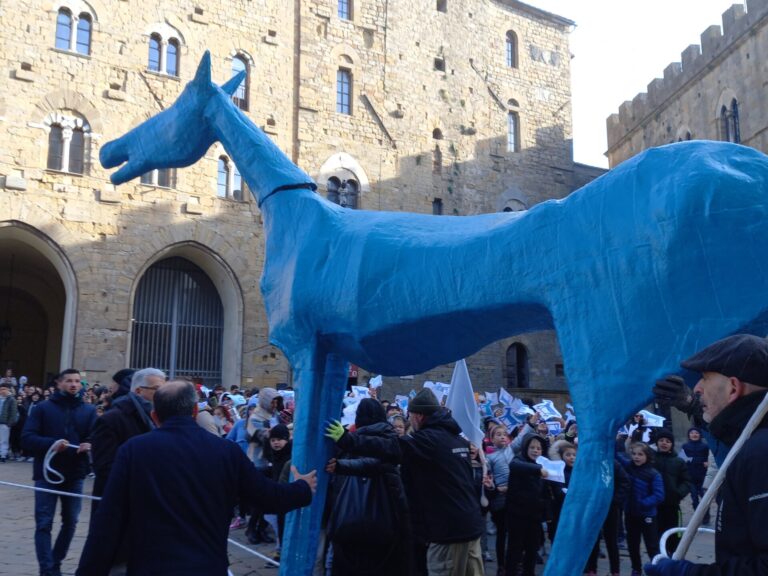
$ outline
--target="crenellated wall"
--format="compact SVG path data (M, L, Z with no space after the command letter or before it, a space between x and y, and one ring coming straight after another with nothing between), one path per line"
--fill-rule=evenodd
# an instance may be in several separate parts
M607 117L608 164L612 167L647 148L686 139L688 135L694 139L723 139L719 121L719 113L724 101L735 97L739 102L741 126L741 142L765 151L762 133L766 123L763 89L763 81L766 77L765 56L768 45L768 0L747 0L746 5L734 4L722 14L722 26L712 25L701 34L701 45L689 45L681 54L681 61L671 63L664 69L663 78L655 78L647 85L647 90L622 103L617 114Z

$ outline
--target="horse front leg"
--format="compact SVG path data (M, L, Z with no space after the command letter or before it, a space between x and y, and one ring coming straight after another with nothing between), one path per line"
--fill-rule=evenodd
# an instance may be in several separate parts
M316 559L321 521L326 499L329 476L324 470L334 445L324 435L325 424L328 420L340 418L341 405L347 382L348 364L339 356L326 353L315 347L309 355L294 364L294 387L296 391L296 411L294 417L296 423L293 440L292 463L302 473L317 469L318 485L311 506L291 512L288 516L282 545L280 575L285 576L311 576Z

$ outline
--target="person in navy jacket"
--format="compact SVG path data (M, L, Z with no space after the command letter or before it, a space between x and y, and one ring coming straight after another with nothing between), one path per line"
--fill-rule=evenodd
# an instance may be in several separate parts
M207 432L196 424L197 396L192 383L174 380L155 392L152 417L159 427L151 432L132 438L119 449L101 502L84 548L76 574L80 576L107 576L124 535L129 543L128 576L226 576L228 569L227 540L232 511L237 502L244 506L257 505L271 513L286 512L310 504L316 481L315 470L303 476L293 468L295 482L279 485L257 470L237 445Z

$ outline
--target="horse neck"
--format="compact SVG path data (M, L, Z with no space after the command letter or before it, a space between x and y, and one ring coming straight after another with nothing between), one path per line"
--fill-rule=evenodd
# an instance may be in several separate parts
M293 163L251 120L240 111L224 93L218 90L209 101L204 111L204 116L209 126L213 131L217 140L221 142L228 155L235 163L260 207L266 198L281 190L306 189L314 190L316 186L310 177Z

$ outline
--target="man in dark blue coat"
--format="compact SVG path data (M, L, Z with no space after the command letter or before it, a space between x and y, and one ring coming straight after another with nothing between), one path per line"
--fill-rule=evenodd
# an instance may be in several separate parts
M237 503L244 507L256 505L271 513L279 513L309 505L316 485L315 470L304 476L293 469L295 482L280 485L258 472L237 445L209 433L196 425L197 397L193 384L175 380L166 384L155 393L152 416L159 427L151 432L131 438L119 449L76 572L77 576L107 576L124 535L129 543L128 576L225 576L227 572L227 537L233 509Z
M768 515L768 417L765 416L728 468L720 493L720 504L716 523L715 550L715 563L710 565L694 564L688 561L662 560L655 566L645 566L648 576L762 576L768 573L768 526L765 521ZM740 334L728 337L714 343L682 363L682 367L701 373L702 377L694 388L694 392L699 395L704 419L714 437L730 446L734 444L758 406L768 392L768 340L756 336Z
M30 413L22 433L22 448L34 457L33 479L36 487L82 494L83 481L88 471L88 453L91 449L90 440L97 416L95 408L83 402L81 395L82 388L80 373L74 369L66 369L57 377L58 390L46 401L38 405ZM77 525L82 500L77 497L64 497L42 492L35 492L35 547L41 576L60 576L60 564L66 556ZM43 474L43 463L46 453L54 446L55 455L49 465L64 478L60 484L48 483ZM62 526L52 549L51 545L51 535L57 502L60 497Z

